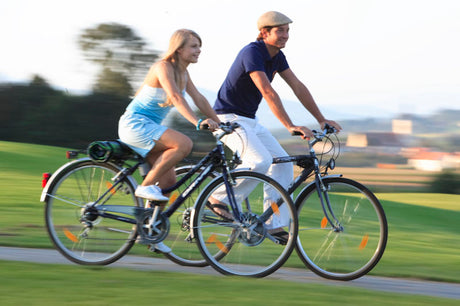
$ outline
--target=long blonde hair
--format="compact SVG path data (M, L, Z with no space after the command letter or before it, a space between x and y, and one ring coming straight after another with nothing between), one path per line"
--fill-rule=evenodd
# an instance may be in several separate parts
M185 85L182 78L180 74L180 69L178 65L179 60L178 57L177 50L185 46L185 45L191 37L196 37L199 41L201 47L202 41L199 35L195 32L191 30L187 29L179 29L173 33L170 39L168 51L163 55L162 61L166 61L171 63L173 67L174 71L174 79L179 90L182 90ZM171 106L172 102L168 99L165 103L161 104L162 107Z

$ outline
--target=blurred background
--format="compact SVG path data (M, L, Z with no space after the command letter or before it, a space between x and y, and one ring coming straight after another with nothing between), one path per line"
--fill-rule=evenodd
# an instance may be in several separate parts
M352 169L361 168L372 169L365 172L353 171L354 178L380 189L426 190L427 186L438 192L460 193L460 62L459 58L460 2L454 0L386 1L369 0L283 1L268 1L212 0L154 2L133 0L128 4L102 0L71 3L49 0L40 1L12 0L0 2L0 33L2 40L0 63L0 140L43 144L74 148L85 148L91 141L117 138L117 121L151 65L167 48L170 35L179 28L189 28L198 32L203 41L202 52L198 63L189 67L193 82L212 104L223 80L238 51L257 36L256 20L267 10L281 11L292 19L290 39L284 51L293 71L309 88L325 116L339 122L345 130L340 135L342 154L337 164ZM285 131L262 101L258 116L292 155L305 152L305 145ZM311 115L302 108L291 91L278 77L273 83L294 123L318 128ZM195 156L209 149L207 134L195 132L192 126L173 111L167 121L168 125L185 133L195 140ZM404 181L395 181L395 177L406 177Z

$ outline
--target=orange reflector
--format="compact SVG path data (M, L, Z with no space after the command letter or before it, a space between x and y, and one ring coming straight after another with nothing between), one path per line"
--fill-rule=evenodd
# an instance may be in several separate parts
M175 202L176 198L177 200L178 194L177 192L176 192L172 194L169 199L169 203L171 203Z
M326 228L328 221L326 217L323 217L322 221L321 222L321 227L322 229Z
M275 215L279 216L280 214L279 208L277 204L273 202L271 203L271 207Z
M110 189L111 188L112 188L113 184L111 184L108 180L106 183L107 188L109 189L111 190L109 191L113 194L117 193L116 192L116 191L115 189Z
M366 246L368 242L368 238L369 238L368 234L365 234L359 246L359 250L363 250Z
M64 229L64 233L67 238L73 242L77 243L78 242L78 238L68 230L66 229Z
M228 248L221 242L217 239L217 235L214 234L210 236L206 242L207 243L215 243L219 250L225 253L228 253Z

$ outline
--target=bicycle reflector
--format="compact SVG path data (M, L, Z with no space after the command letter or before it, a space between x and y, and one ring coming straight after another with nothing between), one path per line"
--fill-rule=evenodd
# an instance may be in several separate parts
M46 185L48 181L51 176L51 173L43 173L42 176L42 187L43 189Z
M75 159L78 155L78 151L68 150L70 151L66 151L66 158L69 159Z

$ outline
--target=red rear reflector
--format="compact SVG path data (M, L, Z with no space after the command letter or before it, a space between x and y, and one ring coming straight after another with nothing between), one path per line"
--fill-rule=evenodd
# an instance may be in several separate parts
M66 151L66 158L69 159L74 159L78 156L78 152L76 151Z
M51 173L43 173L42 176L42 187L43 189L46 185L48 181L51 176Z

